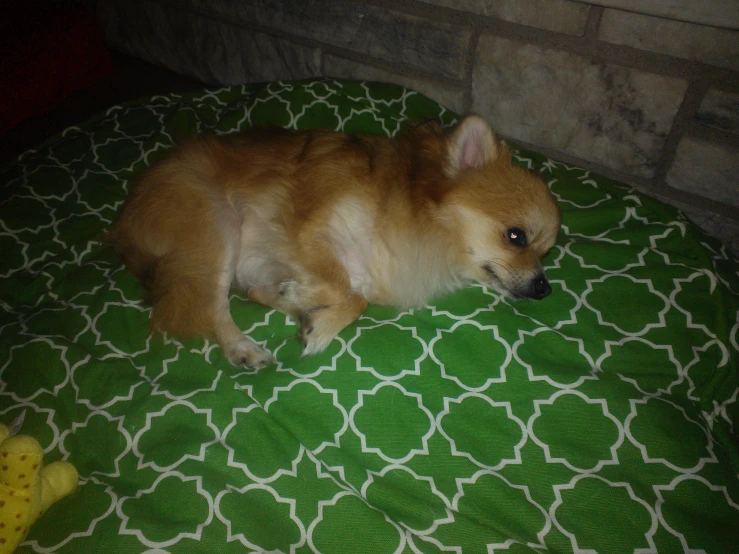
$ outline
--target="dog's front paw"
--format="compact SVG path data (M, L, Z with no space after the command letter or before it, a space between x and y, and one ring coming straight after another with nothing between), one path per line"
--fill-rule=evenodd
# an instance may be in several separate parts
M224 354L231 364L237 367L244 367L256 369L260 369L275 362L271 353L257 344L252 340L247 337L245 337L236 343L228 345L223 345Z
M342 328L332 324L330 311L326 310L318 310L309 314L303 313L298 316L298 321L300 325L300 335L304 356L316 354L326 349Z

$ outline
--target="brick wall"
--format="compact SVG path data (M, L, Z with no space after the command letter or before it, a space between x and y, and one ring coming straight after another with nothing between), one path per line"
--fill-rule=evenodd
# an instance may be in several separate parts
M739 5L735 2L681 2L620 0L581 2L563 0L378 0L365 2L314 0L99 0L97 10L110 45L114 48L211 83L224 85L258 81L300 79L319 75L395 82L418 90L460 113L475 111L487 117L501 135L546 154L606 174L681 207L699 223L739 253Z

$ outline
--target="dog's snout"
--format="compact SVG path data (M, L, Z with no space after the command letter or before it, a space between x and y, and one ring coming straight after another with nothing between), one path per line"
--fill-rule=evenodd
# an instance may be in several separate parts
M524 298L536 300L540 300L552 293L552 289L546 277L543 273L539 273L530 280L526 281L521 288L510 290L515 298Z
M536 277L533 282L532 287L532 293L531 297L538 300L542 299L549 295L552 291L551 287L548 281L545 276L542 274Z

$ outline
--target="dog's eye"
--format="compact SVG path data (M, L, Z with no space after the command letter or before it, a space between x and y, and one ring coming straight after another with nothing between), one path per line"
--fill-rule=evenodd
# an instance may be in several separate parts
M515 227L507 229L507 237L510 242L516 247L523 248L527 246L527 238L525 233L522 229Z

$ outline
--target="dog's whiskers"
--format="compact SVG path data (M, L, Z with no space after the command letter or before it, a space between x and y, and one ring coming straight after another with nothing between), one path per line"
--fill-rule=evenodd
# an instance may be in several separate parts
M501 261L495 260L491 260L487 263L490 264L494 264L504 270L509 274L511 275L515 275L515 273L514 269L507 264Z

